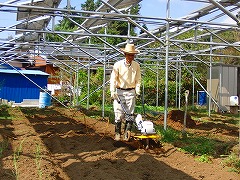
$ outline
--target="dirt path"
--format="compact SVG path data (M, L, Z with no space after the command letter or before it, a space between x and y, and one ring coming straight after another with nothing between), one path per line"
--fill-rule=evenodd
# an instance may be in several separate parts
M188 154L178 151L177 148L167 144L163 144L163 150L158 154L151 151L147 152L142 149L134 149L127 144L123 143L116 143L113 139L114 131L113 133L114 126L104 121L89 118L80 112L72 112L62 109L52 109L40 110L37 112L32 112L32 115L25 117L24 113L15 108L11 113L18 117L18 120L8 120L1 123L0 131L2 140L9 138L9 142L1 158L0 180L9 180L18 178L20 180L52 179L77 180L83 179L89 180L136 179L149 180L162 179L177 180L181 179L186 180L200 179L209 180L239 180L239 174L228 172L228 168L222 166L221 159L214 159L212 163L203 163L196 161L194 157Z

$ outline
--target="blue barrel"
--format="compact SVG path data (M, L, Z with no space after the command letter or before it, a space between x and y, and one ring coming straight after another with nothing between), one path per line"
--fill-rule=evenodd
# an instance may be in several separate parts
M205 105L206 105L207 101L207 99L206 92L204 91L198 91L198 105L202 105L200 106Z
M51 91L48 91L46 92L42 90L40 91L39 102L39 108L45 108L46 106L50 106L51 104L51 96L48 94L51 94Z

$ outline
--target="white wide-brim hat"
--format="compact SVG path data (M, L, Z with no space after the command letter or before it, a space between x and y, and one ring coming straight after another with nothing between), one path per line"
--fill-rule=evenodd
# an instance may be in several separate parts
M131 54L135 54L139 53L139 50L135 49L135 45L133 44L126 44L125 48L119 48L125 53Z

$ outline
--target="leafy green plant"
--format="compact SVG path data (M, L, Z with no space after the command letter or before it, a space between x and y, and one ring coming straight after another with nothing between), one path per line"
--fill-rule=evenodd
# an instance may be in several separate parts
M205 154L204 154L199 157L194 159L201 162L211 163L212 161L211 162L211 157L209 155Z

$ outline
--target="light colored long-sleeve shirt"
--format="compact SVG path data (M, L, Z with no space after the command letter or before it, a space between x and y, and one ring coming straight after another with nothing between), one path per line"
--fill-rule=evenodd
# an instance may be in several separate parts
M125 62L125 60L120 60L114 64L113 70L111 74L110 81L110 91L113 92L117 89L115 88L122 88L126 89L131 88L135 88L136 90L136 92L140 92L141 78L140 66L138 62L132 61L131 65L127 65Z

